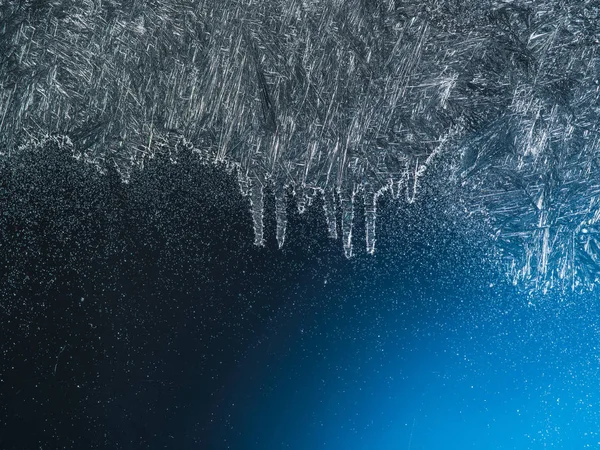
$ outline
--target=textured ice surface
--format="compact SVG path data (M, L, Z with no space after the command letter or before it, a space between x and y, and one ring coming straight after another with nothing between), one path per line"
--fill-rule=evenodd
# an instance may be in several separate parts
M591 286L600 274L598 191L598 59L600 17L598 1L430 1L192 0L140 2L55 1L7 1L0 3L0 151L6 156L49 139L58 140L76 156L99 167L116 166L125 181L131 170L159 152L195 151L208 161L223 162L238 168L242 190L251 196L257 243L262 243L263 187L272 182L276 194L277 238L282 245L285 235L284 186L294 184L301 206L322 191L331 235L336 235L334 207L342 208L342 233L347 254L351 253L353 199L359 190L365 200L367 251L375 250L376 197L388 188L412 201L419 197L419 186L433 164L444 168L439 186L460 186L467 206L491 227L516 283L524 280L536 288Z

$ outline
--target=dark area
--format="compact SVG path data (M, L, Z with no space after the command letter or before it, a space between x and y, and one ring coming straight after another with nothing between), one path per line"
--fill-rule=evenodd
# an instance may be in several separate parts
M559 364L565 357L558 330L569 329L571 352L579 358L587 353L581 342L591 319L581 316L554 325L554 313L535 314L497 281L485 246L464 235L464 224L454 224L434 198L425 206L383 196L378 204L377 253L369 256L365 251L363 208L357 199L353 259L345 259L341 241L328 238L321 200L318 196L301 216L290 193L286 242L280 250L275 240L274 201L267 190L264 248L254 246L249 201L241 196L234 173L203 164L192 155L181 155L177 164L157 158L124 185L115 171L102 175L52 145L41 153L26 152L1 165L0 330L0 448L8 450L71 448L156 449L403 448L482 448L538 448L557 437L532 435L547 409L532 408L528 386L543 386L548 375L565 382ZM554 420L571 421L566 411L554 411ZM555 404L554 393L545 388L545 402ZM553 325L535 338L531 331L542 326ZM576 436L588 422L581 421ZM527 365L538 358L541 365Z
M318 304L340 291L369 293L374 277L413 277L420 269L406 264L419 252L421 266L434 268L442 246L450 255L457 244L449 233L435 249L408 227L394 240L398 230L379 226L380 251L376 258L364 254L364 238L356 237L356 259L345 259L340 241L327 238L321 200L317 199L303 216L298 215L293 197L289 197L287 243L279 250L274 239L273 201L267 196L266 247L254 247L248 200L240 196L233 174L185 157L178 164L157 160L123 185L115 172L102 175L51 146L42 154L26 153L2 166L1 279L1 325L0 407L2 412L0 445L3 449L56 448L191 448L194 442L202 448L222 448L211 440L224 418L214 416L223 389L245 382L235 369L249 349L263 341L277 347L277 334L307 315L327 314L328 304ZM390 198L381 205L387 216L398 206ZM364 221L357 220L357 230L364 229Z

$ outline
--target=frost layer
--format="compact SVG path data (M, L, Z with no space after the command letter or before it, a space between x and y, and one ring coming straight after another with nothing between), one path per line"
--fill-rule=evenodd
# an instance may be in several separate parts
M0 7L0 150L5 156L53 137L68 146L75 156L103 168L114 165L126 181L131 170L159 152L173 152L175 148L196 151L207 160L237 166L242 190L251 196L257 243L262 243L263 186L272 182L277 196L278 240L282 245L285 235L284 186L294 184L300 196L300 208L317 192L323 192L330 232L336 234L334 205L342 208L342 233L347 254L351 253L353 197L362 189L366 203L367 252L375 251L376 197L387 189L414 202L432 163L446 167L439 184L464 186L470 211L481 215L492 228L515 281L528 281L539 287L593 285L599 272L597 192L598 86L598 45L600 20L597 1L449 1L181 0L139 2L97 1L1 2Z

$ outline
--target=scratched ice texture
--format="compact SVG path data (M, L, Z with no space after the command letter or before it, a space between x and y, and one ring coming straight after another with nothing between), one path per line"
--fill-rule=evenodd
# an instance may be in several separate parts
M353 199L358 191L365 202L367 252L374 252L377 197L387 190L410 201L418 200L423 179L436 175L438 185L460 189L463 208L492 230L499 256L506 261L511 279L539 290L588 288L597 281L600 267L598 194L600 190L598 150L600 5L598 1L388 0L318 0L36 1L0 1L0 151L5 157L55 140L75 157L104 169L115 166L124 181L155 154L168 152L175 163L179 151L192 151L205 160L237 168L241 190L251 197L256 243L263 242L263 189L268 183L276 194L277 238L282 245L285 237L285 188L294 185L301 209L316 194L323 195L330 234L336 236L335 208L341 208L342 236L347 254L352 252Z

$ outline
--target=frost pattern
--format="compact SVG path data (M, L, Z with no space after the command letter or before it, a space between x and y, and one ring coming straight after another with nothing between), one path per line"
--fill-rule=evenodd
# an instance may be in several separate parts
M285 242L285 186L295 185L300 209L317 193L322 193L330 236L336 236L336 204L341 210L341 235L347 255L351 254L353 200L359 191L365 199L367 252L375 251L376 199L387 190L417 201L421 182L435 164L447 169L437 184L461 186L469 212L480 215L492 229L515 282L531 283L536 288L592 286L600 273L598 193L598 58L600 17L598 2L462 0L378 1L260 0L105 2L49 0L0 3L0 151L4 156L58 138L77 157L102 169L114 165L126 181L131 171L158 153L167 153L176 162L178 151L193 151L206 160L237 168L241 191L251 196L257 244L263 243L263 189L268 182L275 187L278 243Z

